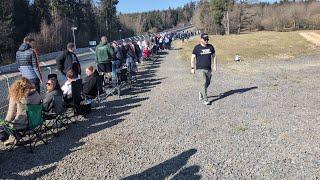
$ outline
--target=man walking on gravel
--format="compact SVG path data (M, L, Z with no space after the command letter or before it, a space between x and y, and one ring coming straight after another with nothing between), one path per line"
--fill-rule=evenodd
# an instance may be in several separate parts
M196 75L200 78L201 84L201 85L199 93L199 100L201 101L203 100L205 105L209 105L211 103L208 101L207 92L207 88L209 87L211 80L212 75L212 71L216 72L217 68L217 62L215 54L215 50L213 46L212 45L207 42L209 42L209 38L208 34L204 33L202 34L201 35L201 40L200 44L196 45L192 53L191 60L191 73L194 74L198 74Z

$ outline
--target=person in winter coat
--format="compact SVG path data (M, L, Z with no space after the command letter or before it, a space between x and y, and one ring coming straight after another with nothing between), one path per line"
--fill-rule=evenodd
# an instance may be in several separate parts
M62 79L66 80L66 75L69 70L72 70L73 72L74 77L72 78L79 78L79 77L81 74L81 67L78 59L75 53L74 54L75 48L75 44L73 43L68 43L67 46L67 50L63 51L56 59L57 68L60 73Z
M39 94L40 92L40 83L42 83L42 80L41 75L39 69L37 65L36 55L33 49L32 50L33 43L36 41L32 38L28 37L26 37L16 53L16 60L19 66L19 71L21 72L22 76L28 79L35 87Z
M39 93L37 92L35 87L27 78L23 77L21 79L17 80L11 85L9 93L9 105L7 115L5 119L5 121L9 123L14 129L20 130L25 129L28 127L27 111L27 105L30 104L40 104L41 102L41 97ZM14 141L14 137L10 136L8 140L4 142L5 146L13 143Z
M93 66L89 66L91 67L86 68L86 75L87 75L84 80L83 87L83 92L86 97L90 99L94 99L98 94L98 85L99 75L97 71L95 70L94 70Z
M43 110L44 112L49 114L53 113L60 114L64 109L64 107L63 102L59 103L54 103L54 98L58 96L60 96L62 100L63 98L63 93L56 79L52 78L51 80L50 78L46 84L47 88L47 92L43 100ZM59 106L57 107L54 106ZM55 112L56 111L58 112Z
M106 36L103 36L102 35L100 44L96 47L96 61L99 74L100 73L105 75L109 77L111 77L112 67L112 61L114 58L115 54L113 49L109 43L108 45L108 41Z
M128 69L129 72L133 74L137 73L136 72L136 68L137 70L135 59L136 61L137 57L135 53L135 49L133 44L132 43L127 41L124 45L126 53L127 58L126 62Z

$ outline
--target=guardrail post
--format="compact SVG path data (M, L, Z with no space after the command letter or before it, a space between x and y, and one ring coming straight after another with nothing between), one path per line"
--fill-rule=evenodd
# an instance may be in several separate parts
M48 71L49 69L49 74L52 74L52 68L51 67L47 67Z
M10 86L9 77L6 75L2 75L6 80L6 83L9 90Z

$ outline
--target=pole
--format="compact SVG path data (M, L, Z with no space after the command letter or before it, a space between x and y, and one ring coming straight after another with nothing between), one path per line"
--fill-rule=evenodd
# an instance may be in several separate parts
M73 42L75 46L75 50L76 49L76 45L75 34L75 29L74 28L72 29L73 33L73 38L74 42Z
M120 28L119 33L119 40L123 39L122 38L122 33L121 35L122 30Z

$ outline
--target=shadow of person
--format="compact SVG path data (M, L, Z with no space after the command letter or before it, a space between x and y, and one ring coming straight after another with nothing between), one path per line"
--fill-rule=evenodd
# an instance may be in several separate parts
M210 101L210 103L212 103L221 99L225 98L234 94L239 93L241 94L247 92L251 90L259 88L257 86L253 86L255 87L245 88L237 89L228 91L219 95L220 96L210 96L213 97L218 97Z
M197 174L200 170L200 166L195 166L197 165L193 166L192 166L184 168L177 174L171 179L174 180L197 180L201 179L201 176Z
M177 178L176 179L189 176L190 177L198 177L195 173L199 172L200 168L199 166L193 166L182 169L187 163L191 156L192 156L198 151L195 149L190 149L172 158L161 163L142 172L138 174L132 175L123 179L123 180L127 180L148 179L153 179L151 180L158 179L164 179L176 173L180 170L181 170L175 177Z
M68 128L60 131L59 133L61 136L54 138L50 138L48 145L41 144L37 145L36 152L35 154L24 153L23 148L16 148L12 153L3 153L2 148L0 151L1 154L0 159L0 177L6 179L34 179L39 178L55 170L57 167L53 167L42 170L38 172L30 171L33 169L39 167L50 166L64 160L65 157L83 148L86 143L87 145L87 140L90 135L95 134L109 128L113 127L126 120L126 117L130 115L132 109L140 107L142 102L148 100L150 97L140 97L138 93L150 91L161 83L162 79L155 78L158 67L159 68L162 61L160 56L159 62L146 67L146 70L137 73L144 82L137 85L140 89L136 92L130 95L125 96L120 99L116 99L111 101L106 101L101 104L101 109L100 107L96 109L83 120L79 121L75 125L71 124ZM28 172L27 176L20 175L22 172Z

